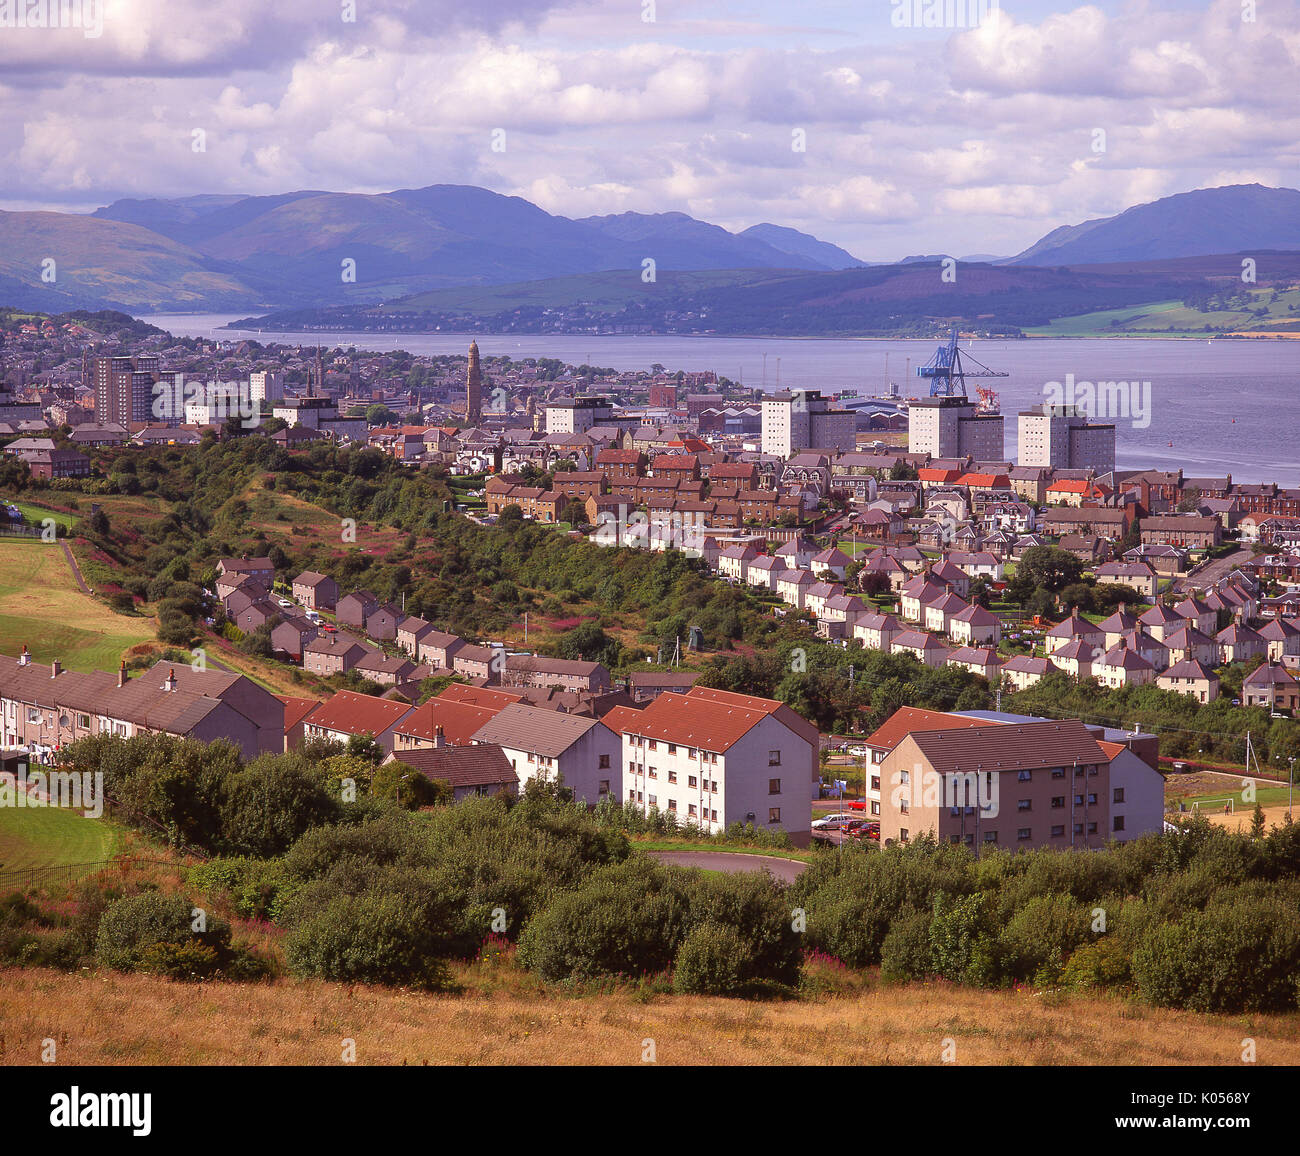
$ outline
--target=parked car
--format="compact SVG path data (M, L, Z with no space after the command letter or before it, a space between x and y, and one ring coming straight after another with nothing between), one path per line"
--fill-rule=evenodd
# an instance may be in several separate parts
M282 598L278 600L278 604L283 608L292 608L294 604L289 600Z
M811 828L815 830L837 830L843 822L856 818L852 815L847 813L835 813L812 821Z
M858 838L864 837L879 840L880 836L880 825L878 821L872 821L861 824L850 832L853 837Z

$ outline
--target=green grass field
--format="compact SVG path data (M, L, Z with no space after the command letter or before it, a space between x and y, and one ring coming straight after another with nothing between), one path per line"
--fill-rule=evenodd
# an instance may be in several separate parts
M151 619L118 615L94 598L79 591L61 545L28 540L8 539L0 541L0 654L16 656L26 644L37 662L49 662L57 658L70 670L115 670L126 648L154 638Z
M0 807L0 872L16 869L94 863L110 858L119 848L120 832L106 819L89 819L72 810L42 807Z
M1251 292L1254 308L1268 310L1264 318L1245 310L1203 312L1185 307L1180 300L1170 300L1055 319L1050 325L1025 329L1030 336L1076 337L1081 336L1112 336L1143 333L1200 334L1208 324L1213 330L1238 331L1267 331L1285 328L1300 320L1300 290L1288 289L1280 292L1274 302L1272 289L1256 289Z
M16 506L22 513L25 519L30 523L38 525L47 518L53 519L56 523L70 530L78 519L76 515L50 510L34 504L19 501L10 503Z

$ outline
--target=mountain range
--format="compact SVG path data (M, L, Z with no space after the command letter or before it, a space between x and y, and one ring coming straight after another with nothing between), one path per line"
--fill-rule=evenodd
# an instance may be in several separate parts
M753 270L830 275L872 267L836 245L784 226L762 223L735 233L679 212L619 214L572 219L546 212L524 199L463 185L435 185L374 195L302 190L271 196L201 195L175 199L119 200L88 215L50 212L0 212L0 303L45 310L117 308L130 312L238 311L371 305L442 289L511 285L617 270L643 270L649 257L658 272L737 271L736 283L753 281ZM1110 217L1057 228L1015 257L977 260L1012 266L1081 266L1255 251L1300 249L1300 191L1243 184L1179 194ZM926 255L899 263L928 264L938 258Z

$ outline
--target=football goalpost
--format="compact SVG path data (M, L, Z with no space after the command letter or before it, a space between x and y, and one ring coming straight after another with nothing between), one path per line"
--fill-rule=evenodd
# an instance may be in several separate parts
M1224 813L1224 805L1227 804L1227 813L1235 813L1236 798L1232 795L1221 799L1201 799L1193 801L1192 806L1193 813L1199 813L1202 808L1217 813Z

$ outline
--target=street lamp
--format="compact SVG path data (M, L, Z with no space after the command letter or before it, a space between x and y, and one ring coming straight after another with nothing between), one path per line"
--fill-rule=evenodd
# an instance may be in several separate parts
M1295 757L1293 756L1288 759L1290 771L1289 775L1288 792L1288 824L1292 819L1292 804L1294 784L1294 769Z

